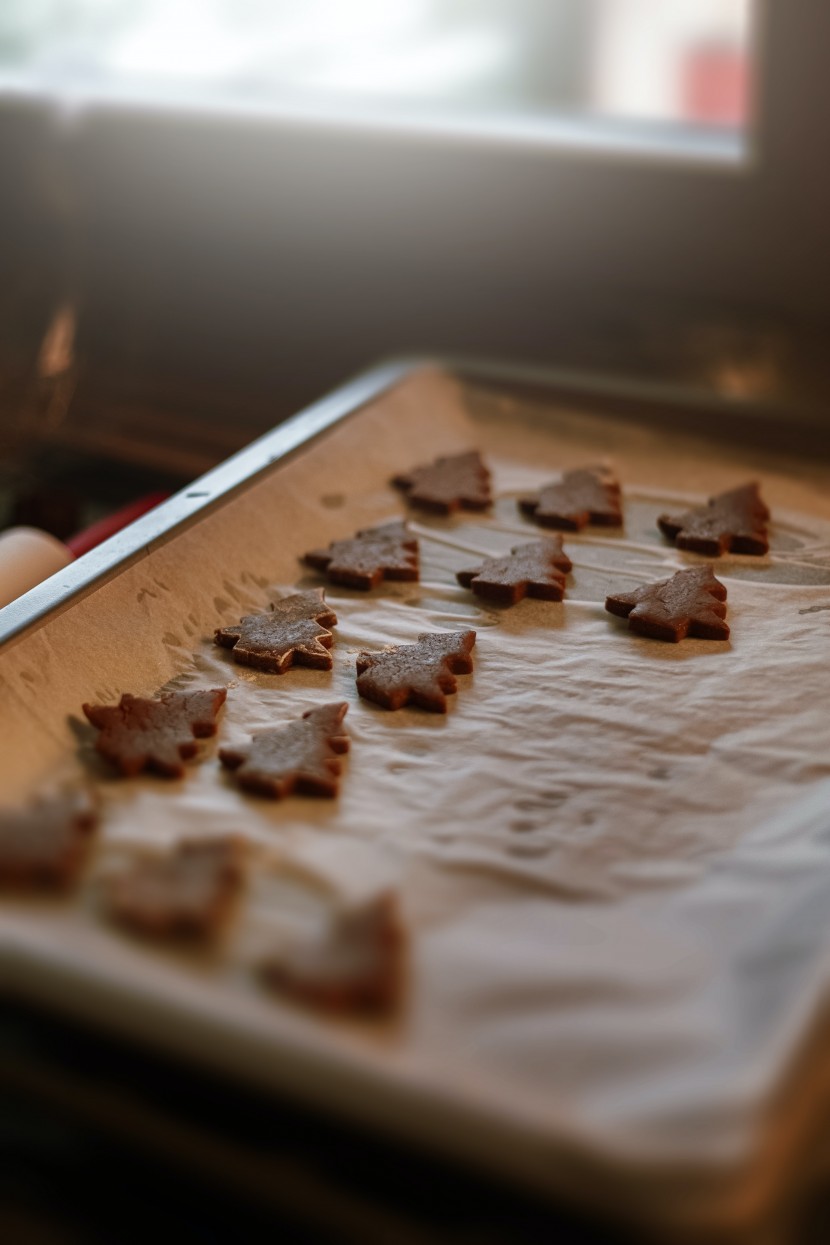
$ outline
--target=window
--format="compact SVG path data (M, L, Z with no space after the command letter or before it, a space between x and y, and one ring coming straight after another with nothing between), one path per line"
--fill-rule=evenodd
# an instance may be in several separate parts
M0 74L7 85L71 95L305 111L405 123L416 122L553 138L588 134L573 125L587 120L637 126L672 127L663 140L682 147L689 131L715 131L713 136L742 138L749 116L752 0L465 0L273 0L4 0L0 17Z

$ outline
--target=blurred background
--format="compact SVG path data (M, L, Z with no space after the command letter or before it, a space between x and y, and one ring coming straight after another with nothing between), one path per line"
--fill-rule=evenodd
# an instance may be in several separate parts
M830 14L815 0L768 6L749 0L310 0L5 0L0 9L0 395L6 522L20 517L63 530L143 490L185 482L356 371L389 354L436 353L508 358L600 376L686 385L705 393L821 415L827 396L822 347L830 310L823 241L828 176L820 152ZM41 514L44 480L54 515Z

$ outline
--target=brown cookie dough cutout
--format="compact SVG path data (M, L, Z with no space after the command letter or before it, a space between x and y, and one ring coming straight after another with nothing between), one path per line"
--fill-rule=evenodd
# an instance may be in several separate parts
M270 986L309 1006L331 1012L389 1012L399 1003L404 981L405 936L395 895L386 894L359 910L337 914L329 928L316 938L294 944L265 959L261 967L263 977Z
M98 821L98 810L91 797L86 792L71 792L41 800L23 809L0 809L0 884L24 888L69 889L79 880Z
M392 483L407 494L407 500L411 506L441 514L450 514L460 509L479 511L487 509L492 503L489 472L477 450L438 459L431 464L419 466L407 473L394 476Z
M477 638L474 630L456 633L429 633L420 635L416 644L401 646L376 653L361 653L357 660L357 689L361 696L387 709L397 710L410 703L432 712L447 713L447 695L457 692L456 674L469 673L473 670L471 651Z
M168 856L138 861L129 868L107 880L105 896L108 913L112 920L136 933L151 937L178 937L208 940L220 933L230 914L242 884L244 855L242 842L231 838L182 841Z
M456 576L458 582L483 598L505 605L514 605L527 596L554 601L563 600L566 584L566 575L572 568L572 563L563 550L561 536L551 539L515 546L509 556L488 559L477 569L458 572Z
M717 557L729 552L738 554L763 555L769 550L768 530L769 510L761 498L758 482L751 482L711 498L706 505L693 509L678 517L663 515L657 521L661 532L679 548L696 552L709 557Z
M284 598L274 603L269 612L244 616L238 625L216 629L214 638L216 644L233 650L234 661L270 673L283 674L294 665L330 670L333 664L329 650L334 642L329 628L337 624L336 615L326 603L323 590L317 589Z
M194 756L199 748L195 740L215 735L217 730L216 717L228 692L223 688L185 692L168 692L156 699L147 699L124 693L117 705L107 706L84 704L83 711L90 723L101 731L95 743L97 750L124 776L134 776L146 769L168 777L181 777L184 773L183 760Z
M615 594L606 598L605 609L616 615L628 618L630 630L655 639L677 642L688 636L701 639L724 640L729 639L730 629L725 621L727 589L715 577L711 565L682 570L669 579L639 588L629 593Z
M399 521L372 528L361 530L351 539L331 542L327 549L311 551L304 556L303 561L308 565L325 573L331 582L357 589L368 590L378 587L382 581L417 581L419 573L419 542L408 530L405 523Z
M518 503L519 509L540 526L580 532L588 524L615 527L622 526L623 520L620 485L616 477L604 467L574 469L564 473L561 480L544 486L536 495L520 499Z
M347 710L346 702L326 705L307 711L301 718L286 725L256 734L249 745L237 748L222 748L219 753L222 764L234 772L236 780L241 787L256 794L281 799L293 793L315 796L333 797L337 794L341 763L337 756L348 751L350 739L341 725Z

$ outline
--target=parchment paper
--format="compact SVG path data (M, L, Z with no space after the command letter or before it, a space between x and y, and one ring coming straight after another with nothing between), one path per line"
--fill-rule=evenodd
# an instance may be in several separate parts
M237 1047L250 1075L309 1090L307 1061L318 1056L330 1070L330 1098L347 1106L349 1070L360 1069L376 1096L351 1107L532 1177L567 1173L566 1159L639 1173L653 1186L670 1169L759 1171L770 1144L772 1097L824 999L830 961L830 512L819 467L772 463L749 445L735 449L573 412L553 411L458 388L448 377L425 372L405 382L86 599L4 652L0 666L0 764L8 800L78 772L91 773L104 803L103 842L87 887L69 907L9 901L1 916L8 963L17 982L102 1015L121 1010L135 1031L231 1062ZM296 561L302 552L404 511L389 476L436 455L472 446L489 455L499 499L492 516L414 520L422 545L421 584L389 585L371 595L327 587L337 618L333 673L297 670L279 678L246 670L210 641L215 627L294 589L324 582ZM112 780L90 755L91 732L78 721L80 704L167 687L230 686L218 743L234 743L326 701L346 699L352 748L338 801L291 799L276 805L242 796L216 762L214 742L182 782ZM360 903L391 884L399 886L411 936L411 976L403 1015L387 1026L323 1022L263 993L250 969L261 949L289 935L318 903ZM218 959L186 960L133 944L99 920L97 879L133 850L161 850L178 837L231 829L259 844L257 876L239 924ZM750 478L759 478L774 516L770 557L723 557L715 570L727 587L731 642L664 644L635 636L602 609L604 597L703 560L668 547L654 518ZM626 528L564 537L575 567L563 604L527 601L509 610L486 607L455 583L454 573L540 533L519 515L514 499L566 467L609 456L623 478ZM446 718L411 710L390 714L356 698L355 653L413 639L424 630L477 631L474 675L462 678Z

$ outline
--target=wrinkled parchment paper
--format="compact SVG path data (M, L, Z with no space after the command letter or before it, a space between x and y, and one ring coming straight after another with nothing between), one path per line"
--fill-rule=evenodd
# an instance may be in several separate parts
M91 772L105 806L102 841L87 888L69 906L9 901L1 916L7 968L18 987L206 1058L548 1183L589 1180L600 1164L622 1200L641 1182L656 1205L675 1171L716 1182L724 1171L769 1183L772 1096L820 1009L830 968L830 511L819 468L774 463L748 444L738 449L459 388L449 377L424 371L405 382L0 656L0 764L6 798L22 798L46 780ZM436 455L473 446L488 454L499 499L492 516L413 520L422 542L422 583L389 585L371 595L327 587L337 618L333 673L297 670L279 678L244 669L211 642L213 628L294 589L324 582L300 566L297 554L404 511L389 476ZM399 887L411 936L410 980L403 1014L387 1026L322 1021L265 994L250 969L263 949L288 936L321 903L359 903L390 884ZM257 874L240 921L218 958L187 959L132 943L100 921L96 885L126 853L163 848L183 835L242 832L259 846ZM655 516L756 477L775 516L768 558L724 557L715 569L727 588L731 642L669 645L636 637L603 610L604 597L703 560L668 547L655 527ZM456 585L454 572L542 533L518 515L515 498L567 467L605 458L617 467L626 491L626 528L564 537L574 567L565 602L490 608ZM230 688L219 737L182 781L112 779L94 759L79 705L157 689L220 685ZM215 748L340 698L348 701L352 748L338 801L291 799L275 805L242 796L216 762ZM474 675L462 677L446 718L413 710L390 714L355 696L356 652L413 640L424 630L477 631Z

